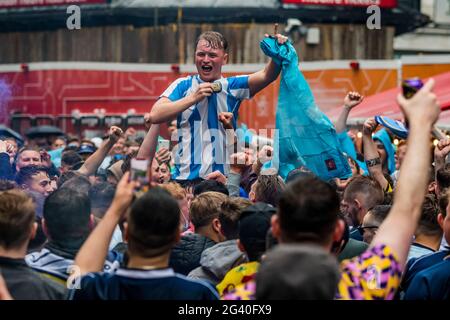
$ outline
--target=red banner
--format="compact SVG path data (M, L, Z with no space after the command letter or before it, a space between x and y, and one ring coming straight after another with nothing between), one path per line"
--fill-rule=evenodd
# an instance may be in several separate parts
M72 5L89 4L106 3L106 0L0 0L0 8L9 8L22 7L45 6L54 6L65 5L67 6Z
M282 0L282 3L287 4L311 5L316 5L339 6L348 6L363 7L367 7L371 5L376 5L382 8L393 8L397 7L397 0Z

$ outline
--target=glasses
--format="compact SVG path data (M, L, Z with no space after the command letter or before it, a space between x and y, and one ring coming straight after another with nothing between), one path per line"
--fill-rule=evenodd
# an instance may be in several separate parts
M363 236L366 229L377 229L380 227L376 226L358 226L357 229L361 235L362 236Z

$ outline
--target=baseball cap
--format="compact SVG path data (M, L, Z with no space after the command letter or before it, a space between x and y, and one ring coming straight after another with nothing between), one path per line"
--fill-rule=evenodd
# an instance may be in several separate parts
M87 153L91 154L95 152L95 150L92 146L88 145L82 145L78 148L77 153L80 154L87 154Z
M329 253L323 248L318 245L312 244L280 244L273 249L267 252L265 259L261 263L258 273L256 275L256 299L279 300L285 299L306 300L330 300L334 299L340 277L339 266L336 258Z
M96 147L97 148L99 148L103 142L103 139L99 137L95 137L91 139L91 143L92 141Z

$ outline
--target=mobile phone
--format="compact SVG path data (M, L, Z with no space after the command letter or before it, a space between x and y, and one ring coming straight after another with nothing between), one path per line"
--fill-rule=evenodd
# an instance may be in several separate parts
M220 82L216 81L217 82L213 82L212 85L213 92L217 93L222 91L222 84Z
M158 140L158 150L162 150L160 149L164 148L168 150L170 150L170 141L168 140L161 139L163 140Z
M419 78L413 78L409 79L405 79L402 83L402 87L403 95L406 99L410 99L411 98L423 87L423 83L421 79Z
M141 187L145 186L149 183L147 175L149 160L145 159L139 159L133 158L132 160L131 158L131 163L130 180L139 182Z

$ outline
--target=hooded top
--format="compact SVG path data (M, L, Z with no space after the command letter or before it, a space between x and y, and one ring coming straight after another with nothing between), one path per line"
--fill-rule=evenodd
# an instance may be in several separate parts
M200 262L201 266L190 272L188 276L190 278L206 280L215 285L219 283L231 269L240 264L246 262L245 254L239 250L236 240L229 240L217 244L205 250L202 254Z
M282 70L276 116L276 127L278 136L274 144L275 154L273 162L279 165L279 173L284 179L290 171L301 166L306 166L315 174L323 180L329 180L333 178L348 178L351 174L351 170L346 158L343 154L335 129L332 123L316 104L311 90L306 80L298 67L298 57L294 47L288 42L281 45L273 38L269 37L261 41L260 46L263 52L281 66Z
M396 169L395 160L395 150L391 142L389 135L386 130L383 128L382 129L375 133L373 137L374 140L377 140L381 142L384 146L385 152L386 150L387 159L388 171L390 175L394 173Z

